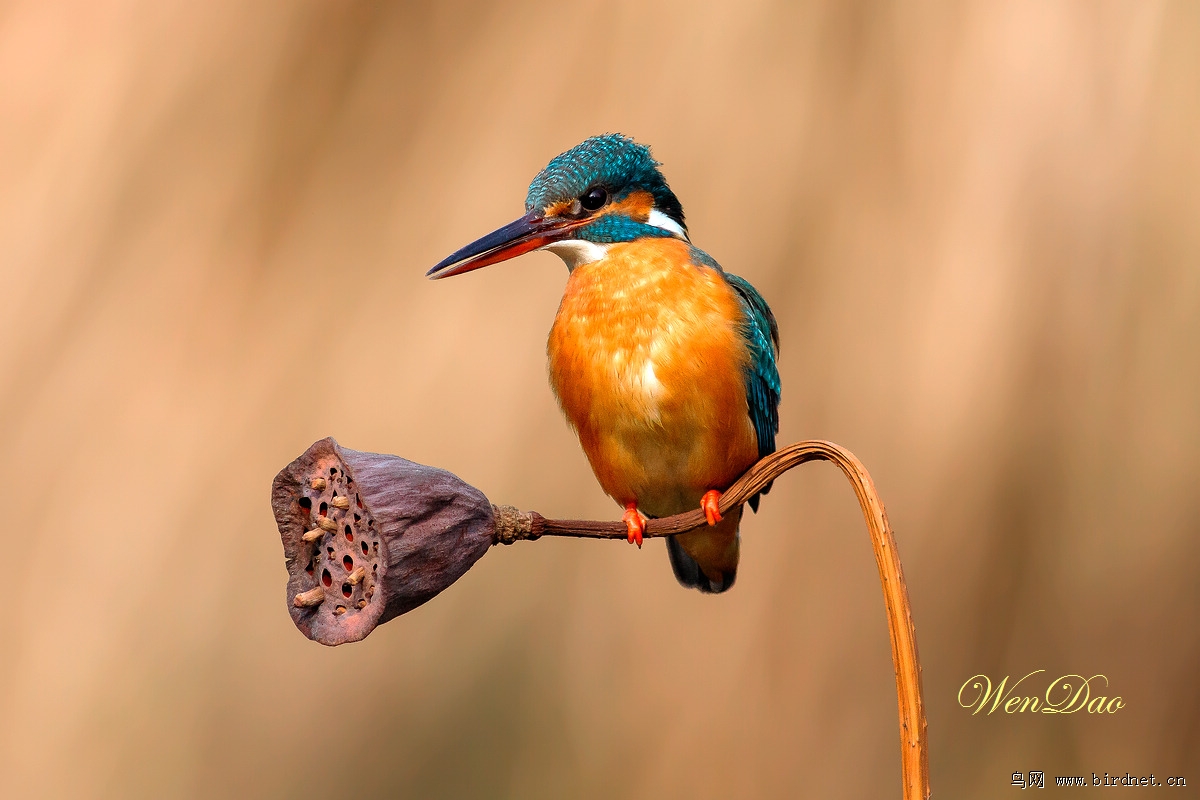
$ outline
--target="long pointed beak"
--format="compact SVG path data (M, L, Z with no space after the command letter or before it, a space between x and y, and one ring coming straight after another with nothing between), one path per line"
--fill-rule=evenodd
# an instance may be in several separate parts
M536 210L458 250L440 262L427 272L427 277L438 279L458 275L507 260L538 249L554 242L567 238L570 232L581 225L582 221L543 217Z

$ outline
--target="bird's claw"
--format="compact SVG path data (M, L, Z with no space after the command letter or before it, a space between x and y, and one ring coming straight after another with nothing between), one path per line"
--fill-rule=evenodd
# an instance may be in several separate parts
M722 516L719 510L719 501L722 494L716 490L710 490L701 498L701 507L710 526L715 525L722 520Z
M629 543L638 545L639 550L642 546L646 519L637 509L636 504L632 503L627 505L623 520L627 527L627 539Z

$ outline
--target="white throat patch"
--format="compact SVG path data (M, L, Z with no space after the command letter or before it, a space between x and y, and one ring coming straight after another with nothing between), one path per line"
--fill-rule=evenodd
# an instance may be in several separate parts
M570 271L579 266L601 260L606 256L608 246L580 239L566 239L546 245L542 248L559 256L565 263Z

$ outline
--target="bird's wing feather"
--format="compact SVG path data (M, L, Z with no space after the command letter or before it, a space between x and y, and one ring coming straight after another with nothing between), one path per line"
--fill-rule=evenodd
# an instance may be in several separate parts
M778 408L781 394L781 384L776 361L779 344L778 326L769 306L756 289L747 280L723 271L723 277L737 295L743 311L742 335L752 356L745 375L749 412L757 435L759 459L776 450L775 438L779 428ZM758 495L748 501L753 510L758 510ZM766 494L770 488L769 484L760 494Z

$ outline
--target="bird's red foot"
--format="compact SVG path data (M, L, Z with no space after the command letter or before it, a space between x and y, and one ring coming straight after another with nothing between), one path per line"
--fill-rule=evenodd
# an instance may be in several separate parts
M722 494L716 490L709 490L702 498L701 503L701 507L710 526L716 524L722 520L722 516L719 511L719 501Z
M626 511L622 519L626 523L628 532L627 537L629 543L636 544L640 550L642 545L645 529L645 522L646 518L637 510L636 503L630 503L626 505Z

